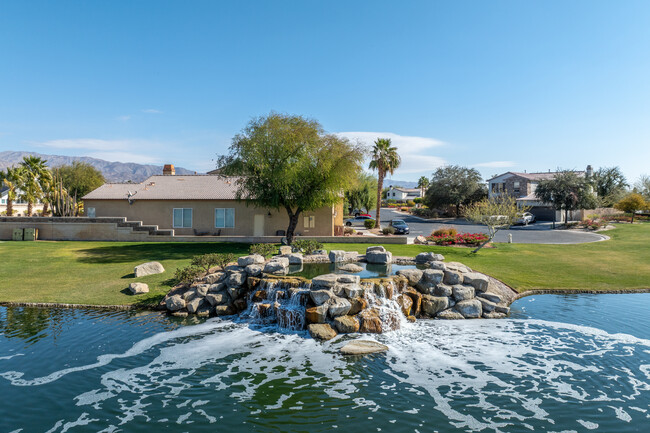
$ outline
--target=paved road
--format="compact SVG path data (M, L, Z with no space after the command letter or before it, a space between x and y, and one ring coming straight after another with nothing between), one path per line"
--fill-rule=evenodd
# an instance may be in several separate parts
M525 226L514 226L507 230L500 230L495 237L495 242L508 242L508 234L512 234L512 242L518 243L563 244L585 243L603 240L603 236L598 234L566 230L552 230L551 223L540 222ZM475 233L480 232L487 233L487 227L466 222L465 220L453 219L438 220L434 221L426 220L386 208L381 209L382 227L386 227L391 219L404 219L410 227L410 239L419 235L428 236L433 231L440 228L455 226L459 232ZM375 212L373 210L370 214L374 216Z

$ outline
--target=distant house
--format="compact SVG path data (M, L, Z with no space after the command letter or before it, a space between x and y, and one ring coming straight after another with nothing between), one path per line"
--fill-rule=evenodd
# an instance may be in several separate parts
M25 201L19 198L22 194L22 190L17 190L17 198L13 202L13 216L25 216L27 212L28 203ZM0 188L0 214L6 215L7 208L8 194L9 190L6 186ZM43 210L43 205L40 201L36 201L33 205L32 213L35 215Z
M130 221L141 221L146 225L156 225L161 229L173 229L176 235L198 235L203 234L229 236L274 236L287 230L288 218L285 210L279 210L258 208L247 202L236 200L236 178L229 178L213 175L175 175L173 167L165 166L164 175L153 175L140 184L108 183L100 187L83 197L85 212L88 217L125 217ZM315 236L334 236L335 226L343 226L342 202L336 206L324 207L315 211L301 214L301 219L296 230L297 234Z
M387 192L387 199L401 201L405 202L417 198L421 198L421 190L418 188L408 188L396 187L390 186Z
M564 212L555 210L551 204L542 202L535 196L535 191L540 181L544 180L553 179L558 172L548 172L530 173L522 172L508 172L494 177L488 180L488 194L490 198L506 194L516 197L517 203L520 207L530 207L530 212L534 214L538 220L545 220L562 222L564 219ZM585 171L574 171L579 176L590 176L593 172L591 165L588 165ZM582 219L579 217L569 214L569 219Z

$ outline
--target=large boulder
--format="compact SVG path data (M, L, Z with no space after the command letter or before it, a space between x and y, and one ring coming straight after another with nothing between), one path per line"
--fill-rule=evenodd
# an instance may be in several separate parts
M416 237L414 240L414 244L421 244L426 245L428 241L427 240L425 236L419 235L420 236L416 236Z
M407 317L411 315L411 309L413 305L413 301L411 297L406 294L402 294L397 297L397 302L401 309L403 313Z
M453 309L448 309L438 313L436 317L437 319L450 320L460 320L464 319L463 315Z
M422 277L415 287L422 293L430 294L434 292L435 287L443 280L443 271L435 270L431 269L427 269L422 272Z
M364 291L362 287L357 284L343 284L342 287L347 298L355 298L363 296Z
M264 269L264 265L262 264L251 264L247 266L246 265L245 270L246 274L253 277L257 277L261 275L262 274Z
M292 254L287 254L285 257L289 260L289 264L292 265L302 265L303 263L303 254L301 253L290 253Z
M326 341L336 337L337 333L330 325L325 323L323 324L315 324L313 323L308 326L308 330L312 338L323 341Z
M284 246L280 246L279 251L279 255L287 255L292 253L293 252L293 248L291 246L287 245L282 245Z
M361 312L358 316L360 320L360 332L365 333L375 333L379 334L382 333L382 325L378 310L373 308L371 309L367 309Z
M186 304L184 299L179 295L173 295L175 296L167 297L165 301L166 307L169 311L177 311L182 309L185 308Z
M335 287L338 281L339 275L331 273L332 274L326 274L317 276L312 279L311 290L325 289L330 289Z
M410 286L415 286L419 282L423 275L423 271L418 269L403 269L397 271L397 275L403 276L407 279Z
M368 303L364 298L360 297L355 297L357 298L353 298L349 299L351 306L351 307L348 313L350 315L355 315L366 309L368 307Z
M466 319L476 318L480 318L482 314L482 306L481 301L474 299L457 302L454 308Z
M237 261L239 267L244 267L244 268L250 265L260 265L264 264L265 260L265 259L262 255L258 254L253 254L247 256L239 257Z
M339 333L354 333L359 331L360 325L359 320L355 317L347 315L342 316L334 318L334 326Z
M333 296L334 298L334 293L330 290L321 289L319 290L310 290L310 296L315 305L319 306L329 301Z
M341 353L345 355L363 355L367 354L383 352L387 351L389 347L380 343L373 341L359 340L349 342L343 346L340 350Z
M354 284L359 284L360 282L360 277L357 275L339 275L341 274L337 275L337 282L347 284L347 283Z
M193 314L196 313L199 308L203 305L204 301L204 299L199 297L196 297L189 301L186 306L188 312Z
M209 290L210 286L209 284L198 284L194 289L196 296L202 297L206 296Z
M132 283L129 285L129 289L132 294L133 295L137 295L147 293L149 292L149 288L147 284L143 283L135 282L137 283Z
M328 312L330 317L334 318L340 316L346 315L350 311L351 307L351 303L347 299L338 297L332 297L328 302Z
M448 297L452 296L453 292L452 286L448 286L443 284L438 284L436 288L434 290L434 295L437 296L444 296Z
M500 303L502 300L501 296L495 293L489 292L482 292L484 293L479 293L478 292L477 297L481 297L486 299L496 304Z
M415 259L416 263L421 264L436 261L444 261L444 256L440 254L436 254L432 252L425 252L417 255Z
M211 306L222 305L228 303L230 300L230 296L225 293L220 293L214 294L210 293L205 296L205 300L210 303Z
M489 280L487 276L483 274L475 272L468 273L463 273L463 280L464 284L470 285L475 288L476 292L485 292L488 288Z
M473 271L467 266L459 262L448 262L446 265L448 269L462 273L469 273Z
M435 270L439 270L443 271L447 269L446 265L444 262L438 261L433 261L435 262L430 262L430 268Z
M366 254L369 252L386 252L386 250L384 246L371 246L366 248Z
M215 307L215 314L218 316L227 316L235 314L236 310L229 304L225 304L227 305L219 305Z
M229 275L225 281L226 284L229 288L234 287L239 287L243 285L246 280L247 276L248 275L244 272L234 272Z
M363 267L354 263L348 263L337 267L341 271L347 272L354 273L362 272L363 271Z
M155 262L149 262L138 265L134 267L134 273L136 278L149 275L158 274L165 272L165 270L161 263L153 261Z
M448 308L449 304L449 299L446 297L439 297L428 295L422 295L422 311L432 317L435 317L437 313L444 310Z
M358 261L358 252L350 252L342 250L330 250L329 256L330 262L335 263L345 262L352 261Z
M278 275L285 275L288 273L289 263L288 258L277 257L266 263L263 273Z
M487 313L494 311L497 305L494 303L486 299L481 297L477 297L476 299L480 301L482 305L483 316L486 312Z
M506 306L498 305L496 305L494 311L498 313L503 313L501 314L508 315L510 312L510 308Z
M462 301L471 299L475 297L475 291L472 286L462 285L455 285L452 289L453 296L456 301Z
M453 286L454 285L461 284L463 280L461 273L453 270L448 269L444 271L444 278L443 280L444 284Z
M392 263L392 253L388 251L380 251L374 250L376 251L367 251L365 256L367 263L374 264L388 264Z
M220 282L224 279L226 278L227 274L224 272L218 272L207 275L205 278L205 282L208 284L215 284Z
M227 288L226 284L222 282L223 283L210 284L208 288L208 293L217 293L225 291Z
M325 323L327 316L328 309L328 305L325 303L319 306L308 308L306 310L306 321L309 323Z

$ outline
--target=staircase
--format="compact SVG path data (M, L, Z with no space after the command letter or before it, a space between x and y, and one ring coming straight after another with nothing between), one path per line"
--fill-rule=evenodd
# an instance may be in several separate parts
M149 235L156 236L174 236L174 229L159 229L157 225L143 225L141 221L132 221L122 220L116 224L119 227L129 227L135 232L148 232Z

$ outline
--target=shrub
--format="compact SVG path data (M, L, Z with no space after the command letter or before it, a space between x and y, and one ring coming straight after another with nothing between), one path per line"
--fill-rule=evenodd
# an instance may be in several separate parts
M422 207L424 208L415 208L411 210L411 211L413 215L425 218L437 218L439 217L439 213L435 210Z
M406 204L407 204L407 206L411 207L415 206L415 201L413 200L408 200Z
M293 247L300 251L304 252L306 254L313 254L317 250L323 249L323 244L314 240L310 240L298 239L293 242Z
M404 212L407 212L411 209L408 207L401 207L400 210Z
M462 245L475 246L486 242L490 237L484 233L466 233L456 234L455 229L451 229L454 233L453 235L443 231L441 235L435 235L433 234L429 237L427 239L439 245L445 246L450 245Z
M364 221L364 225L366 229L372 229L375 227L376 223L376 221L372 219L368 219Z
M268 258L272 256L277 252L277 248L274 244L268 243L259 243L257 244L252 244L249 249L250 254L258 254Z
M421 204L423 200L421 197L418 197L413 200L414 205L415 204Z
M191 261L191 265L197 267L202 268L207 274L211 268L216 266L219 262L218 254L211 253L213 254L206 254L198 256L194 256Z
M457 232L456 228L451 227L449 228L441 228L436 230L431 233L431 236L446 236L455 237L457 236Z
M389 226L382 229L382 233L385 235L391 235L395 233L395 231L394 227L390 226Z
M349 234L351 235L356 233L356 230L351 227L345 227L344 230L344 234Z
M174 278L178 283L187 284L191 284L194 280L196 278L200 275L201 269L195 266L189 266L175 269Z

